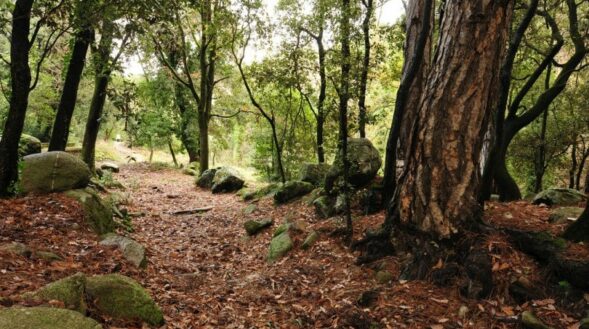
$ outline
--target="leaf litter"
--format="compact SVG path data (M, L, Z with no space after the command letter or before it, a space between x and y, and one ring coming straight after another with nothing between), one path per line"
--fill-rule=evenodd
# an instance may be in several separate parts
M192 178L174 170L151 171L146 164L124 166L117 177L128 187L131 198L128 211L142 216L133 219L134 232L127 235L145 246L148 252L147 270L138 270L126 262L118 250L98 245L98 238L85 226L80 206L62 195L32 196L11 200L0 200L0 243L21 242L34 249L51 251L61 256L63 261L52 262L19 256L0 251L0 304L7 306L20 303L19 295L75 273L102 274L117 272L132 277L144 285L164 311L167 328L520 328L516 316L524 310L534 311L542 320L556 328L574 328L578 323L578 316L552 299L547 298L518 305L509 297L508 285L522 274L541 286L546 279L541 267L531 258L515 249L503 233L490 234L485 241L493 258L495 290L489 299L477 301L461 298L458 285L440 287L426 281L394 281L381 285L375 278L376 272L385 270L399 278L401 258L389 257L369 265L355 266L356 254L345 247L339 239L328 234L342 224L337 220L321 220L301 201L276 208L270 199L261 199L252 215L245 215L243 210L249 205L234 195L213 195L208 191L197 189ZM271 265L266 262L267 249L274 229L287 220L299 222L307 232L314 230L321 232L321 239L308 251L299 248L306 236L303 232L293 232L295 247L283 260ZM512 224L521 219L543 221L548 217L546 210L521 203L505 205L493 204L487 213L488 221L508 213L515 217L510 220ZM355 215L355 237L382 224L384 213L369 216ZM254 237L247 237L242 225L250 219L274 219L274 227ZM174 212L212 207L209 212L177 216ZM122 328L108 319L100 319L106 328ZM360 302L361 296L370 296L368 303ZM126 328L142 328L128 324Z

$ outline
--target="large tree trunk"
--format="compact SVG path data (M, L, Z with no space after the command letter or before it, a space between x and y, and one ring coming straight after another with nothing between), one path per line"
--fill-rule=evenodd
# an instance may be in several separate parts
M397 186L397 163L398 155L408 143L410 128L415 119L417 108L431 65L431 39L435 15L433 0L417 0L410 2L407 17L407 31L405 51L405 61L401 83L398 90L392 127L388 137L384 176L384 188L383 202L386 207L394 194Z
M31 73L29 64L30 44L29 37L31 13L34 0L17 0L12 15L11 50L10 54L11 62L10 68L11 76L11 90L9 110L0 142L0 197L7 196L12 193L13 184L18 180L18 164L19 158L18 147L24 125L26 112L28 105L28 101L31 85Z
M93 30L91 26L86 26L76 33L75 38L74 47L71 56L63 88L62 94L54 123L49 147L49 151L65 151L68 141L71 121L77 101L78 90L85 64L88 49L94 34Z
M480 181L479 161L484 138L495 103L495 98L499 82L498 78L512 15L513 1L468 1L450 0L446 2L445 15L441 23L438 49L420 101L415 121L412 125L409 143L405 148L406 166L400 182L400 193L396 201L400 224L440 239L445 239L461 232L481 218L482 209L477 197Z

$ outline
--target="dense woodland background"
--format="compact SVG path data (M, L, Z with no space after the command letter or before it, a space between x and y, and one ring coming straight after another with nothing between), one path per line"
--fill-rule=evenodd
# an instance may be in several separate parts
M247 2L239 3L217 2L210 4L213 17L210 22L202 22L203 8L188 1L159 1L149 5L126 2L124 6L90 1L68 2L34 1L32 24L40 22L38 35L31 46L30 63L35 82L30 95L24 131L48 144L51 138L74 46L86 37L90 48L80 82L68 140L71 146L81 146L95 90L96 79L104 73L109 75L104 107L100 114L99 140L111 141L119 134L128 145L169 152L169 145L185 163L187 154L192 162L200 159L199 113L206 110L207 122L209 166L224 164L255 168L256 176L264 180L280 180L276 145L267 118L252 103L240 75L240 66L256 103L273 119L286 178L294 178L302 163L333 159L337 147L338 95L341 55L339 39L341 32L340 5L327 0L316 2L280 1L270 17L263 3ZM538 4L544 15L535 15L525 32L513 64L512 80L507 102L518 117L539 102L547 89L565 84L566 88L539 113L535 113L512 138L506 153L506 167L525 196L553 186L582 189L585 185L588 154L585 61L581 60L566 81L557 80L564 64L571 60L575 51L563 0ZM365 133L384 155L404 59L405 21L389 26L378 25L374 12L382 3L351 3L349 136L358 136ZM3 59L0 73L3 96L0 100L0 121L5 122L10 98L10 28L12 1L2 3L3 20L0 47ZM206 70L212 70L212 107L201 110L201 59L204 53ZM526 13L527 2L517 2L513 30ZM130 61L144 69L144 74L124 73ZM578 9L582 25L586 23L586 8L582 4ZM104 40L106 27L111 29L112 40ZM205 48L200 47L201 41L210 38ZM554 61L543 66L548 55ZM241 57L245 47L247 55L244 61ZM111 58L100 57L105 51Z

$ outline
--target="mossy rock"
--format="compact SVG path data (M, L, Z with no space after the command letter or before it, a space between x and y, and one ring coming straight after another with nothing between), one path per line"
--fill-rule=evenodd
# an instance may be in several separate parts
M310 193L314 190L314 186L310 183L299 181L290 181L285 183L282 187L277 190L274 196L274 200L276 204L284 204L289 202L295 199L306 195Z
M0 309L0 329L90 329L100 329L103 327L92 319L86 317L78 312L64 309L44 307L20 308L12 307L14 308Z
M533 201L533 204L545 204L549 206L575 206L587 200L587 196L585 194L578 191L574 189L554 188L543 191L536 196Z
M268 263L273 263L286 255L289 251L293 249L294 246L292 241L288 232L283 232L283 233L273 238L270 244L267 259Z
M27 258L31 257L32 253L32 249L31 249L26 245L22 243L16 242L11 242L13 243L3 244L5 245L0 245L0 250L11 253L12 254L22 256Z
M328 196L323 196L316 199L313 203L313 207L314 205L316 215L320 218L323 219L327 219L332 217L335 213L335 211L334 202L332 198Z
M215 177L215 175L218 169L209 169L203 172L203 174L197 178L196 183L198 187L206 189L210 189L213 185L213 181Z
M35 251L33 254L33 256L37 258L48 262L59 261L63 260L64 259L60 256L52 252L46 251Z
M120 236L116 234L112 233L107 234L102 236L102 241L101 239L100 245L109 246L116 246L122 251L123 255L130 263L139 268L145 268L147 265L147 258L145 252L145 248L140 244L134 240L127 237Z
M307 250L309 249L318 241L319 237L320 237L318 232L314 231L312 231L307 237L304 241L301 247L303 250Z
M349 175L349 183L356 187L360 187L368 185L376 176L382 165L382 160L379 151L375 148L370 140L361 138L350 138L348 141L348 158L350 166ZM343 154L339 150L333 165L326 176L325 183L326 192L331 193L337 181L343 174Z
M322 188L316 188L310 193L302 198L303 202L308 206L312 206L315 200L316 200L322 196L325 195L325 190Z
M551 223L560 224L565 224L575 220L579 218L583 212L585 208L575 207L562 207L553 210L550 215L549 220Z
M300 171L299 180L301 181L310 183L317 187L324 184L325 178L331 167L330 165L326 164L304 164Z
M24 193L44 193L61 192L76 189L85 188L90 182L92 175L87 165L77 157L64 152L47 152L49 153L36 154L24 157L22 175L21 186Z
M258 209L257 205L253 204L249 204L243 211L243 213L246 215L250 215L257 211Z
M222 167L224 168L219 168L216 172L213 180L211 189L214 194L225 193L231 193L236 192L243 188L245 181L241 177L238 171L232 168L226 167Z
M163 313L146 291L141 285L132 279L118 274L112 274L87 278L86 292L89 299L94 302L94 306L100 314L104 314L115 319L126 321L140 321L155 326L160 326L164 324Z
M281 184L279 184L273 183L257 189L250 189L244 190L240 194L242 195L240 195L244 201L250 201L262 198L268 196L273 196L276 192L281 186Z
M394 280L394 278L393 274L387 271L380 271L376 273L376 279L378 283L383 284L387 284Z
M289 231L292 227L292 224L290 223L285 223L277 227L277 228L273 234L273 237L276 237L284 233Z
M533 313L528 311L524 311L521 316L521 321L524 328L531 329L553 329L542 322Z
M21 157L24 157L30 155L37 154L42 152L42 144L40 140L33 136L25 134L22 134L19 142L19 146L18 150Z
M253 236L257 234L266 228L272 226L273 222L270 218L266 220L260 221L255 221L251 220L244 223L244 227L246 231L249 236Z
M115 231L116 224L113 219L113 213L110 205L103 201L97 193L90 189L84 189L82 190L73 190L65 193L67 196L76 200L82 204L86 221L97 234L101 235Z
M84 274L78 273L78 274L59 280L49 284L35 292L31 293L27 293L23 295L23 299L30 301L40 302L45 303L54 300L63 302L66 308L76 311L82 314L86 314L87 307L85 300L85 292L86 278Z

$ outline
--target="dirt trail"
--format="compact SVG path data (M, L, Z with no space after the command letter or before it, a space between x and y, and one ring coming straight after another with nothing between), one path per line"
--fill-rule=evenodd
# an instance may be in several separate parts
M195 188L193 178L171 170L149 172L141 164L124 168L119 176L125 185L131 188L133 203L130 211L145 212L146 216L133 221L137 231L131 236L148 247L150 263L144 280L165 310L169 328L309 328L344 327L367 328L376 323L385 328L422 328L441 323L460 321L468 327L482 328L481 323L489 324L491 320L476 312L466 321L458 317L460 307L464 305L454 288L440 289L423 282L378 284L374 278L376 270L387 269L397 276L396 261L389 259L368 267L354 266L355 255L342 247L340 242L323 233L320 242L308 252L298 248L304 235L295 236L296 248L282 261L273 265L266 264L265 257L273 229L251 238L245 236L243 224L248 219L272 218L276 221L275 227L288 219L302 222L310 228L331 230L328 223L318 221L308 207L299 202L277 208L267 199L258 203L258 210L248 217L242 213L247 204L234 195L213 195L209 192ZM171 212L193 209L214 206L212 211L201 216L172 216ZM357 300L366 291L377 292L372 306L359 306ZM365 220L381 223L382 214ZM472 309L477 306L466 304Z

